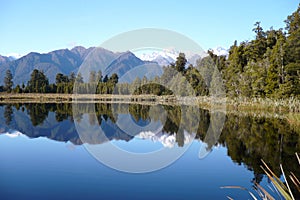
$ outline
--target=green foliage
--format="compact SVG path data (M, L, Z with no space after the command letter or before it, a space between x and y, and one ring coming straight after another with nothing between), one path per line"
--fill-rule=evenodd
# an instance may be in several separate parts
M280 88L281 96L286 97L295 96L299 96L300 92L300 63L289 63L289 64L285 66L285 73L286 71L285 81L281 86Z
M32 72L30 80L28 82L27 86L25 90L30 93L45 93L50 92L49 89L49 83L48 79L44 73L43 72L36 69Z
M22 89L21 89L20 85L18 85L14 88L13 92L18 93L22 93Z
M103 82L106 83L108 80L108 76L107 75L103 78Z
M187 63L187 59L185 58L185 54L183 53L179 53L179 54L176 60L175 65L175 69L179 72L184 72L186 63Z
M297 10L293 13L291 14L293 15L289 15L285 21L286 25L286 29L288 32L288 34L292 34L300 29L300 25L299 27L300 21L300 5L299 3Z
M137 88L133 93L134 95L147 94L152 94L160 96L163 95L172 95L173 93L172 91L159 84L155 83L146 83L148 84L143 84L142 86Z
M256 33L256 39L251 41L250 44L250 48L248 49L249 53L249 58L255 61L255 62L260 60L262 59L264 54L266 51L267 44L266 33L262 30L264 29L260 26L260 22L256 22L254 25L253 31Z
M222 62L222 66L218 67L222 74L226 86L227 96L232 97L242 96L249 97L264 97L281 98L296 97L300 95L300 87L299 83L300 77L300 24L300 3L297 11L290 16L286 20L288 35L283 32L282 29L276 30L272 28L265 32L259 22L255 23L253 30L256 35L254 40L247 42L243 42L238 45L236 41L230 49L228 58L226 62ZM209 52L215 63L217 63L218 57Z
M208 89L204 80L202 77L202 76L198 70L192 66L191 66L186 70L185 77L188 82L194 90L195 91L195 95L200 96L204 96L208 94Z
M4 90L8 92L11 92L12 90L13 84L13 80L12 82L13 77L11 72L12 71L8 70L7 69L6 74L4 78Z
M66 76L60 73L59 72L56 76L56 84L65 83L69 82L68 76Z
M115 73L113 73L109 79L108 82L114 84L112 85L116 85L118 82L118 75Z
M83 83L84 82L83 79L82 74L79 72L76 77L75 82L79 83Z

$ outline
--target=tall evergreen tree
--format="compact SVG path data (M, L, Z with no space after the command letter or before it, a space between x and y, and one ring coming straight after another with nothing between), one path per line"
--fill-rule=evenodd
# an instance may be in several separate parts
M103 78L103 82L106 83L109 79L108 80L108 75L107 75Z
M281 88L281 91L284 96L295 96L300 95L300 40L300 5L299 3L298 9L291 15L287 17L286 24L286 29L288 32L288 34L285 46L285 54L286 64L284 68L285 78L285 80Z
M102 75L102 71L100 69L97 73L96 78L97 82L102 82L102 77L103 79Z
M184 72L186 63L187 63L187 60L184 53L179 53L179 55L176 60L175 65L175 69L179 72Z
M93 83L98 82L97 79L96 71L90 71L89 78L89 83Z
M269 65L267 72L266 85L266 92L267 96L274 97L276 97L278 92L279 86L280 84L284 83L284 57L283 46L285 42L285 38L282 32L276 36L276 43L273 48L273 49L268 51L272 52L268 55Z
M36 69L32 72L30 80L28 81L27 88L28 92L37 93L45 93L49 91L49 83L48 79L44 73L43 72Z
M118 78L119 78L117 74L115 73L113 73L111 77L110 76L109 81L114 85L116 85L118 82Z
M296 11L290 15L289 15L285 21L286 25L286 27L285 27L288 32L289 35L293 33L294 32L295 32L300 29L300 2Z
M76 80L76 76L74 72L71 72L70 76L69 74L69 80L71 84L72 82L72 85L75 81Z
M253 31L256 33L256 38L250 42L250 49L249 47L250 54L247 55L251 57L249 58L255 61L255 62L258 61L263 58L263 56L266 51L267 46L266 33L262 30L264 29L260 26L260 22L256 22L254 25Z
M8 92L11 92L12 90L13 84L13 80L12 82L13 77L11 72L12 71L8 70L7 69L6 74L4 78L4 90Z

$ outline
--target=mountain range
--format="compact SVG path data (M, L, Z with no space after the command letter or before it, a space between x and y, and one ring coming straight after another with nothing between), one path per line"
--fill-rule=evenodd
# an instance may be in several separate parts
M136 55L129 51L125 52L117 53L101 48L92 47L86 48L78 46L71 49L62 49L43 54L34 52L32 52L22 57L17 59L14 57L0 56L0 85L3 85L5 74L8 69L12 72L14 85L21 85L22 83L27 84L31 73L34 69L42 70L49 79L49 83L54 83L57 72L67 75L71 74L73 72L77 73L80 66L84 67L79 71L83 73L85 80L88 76L88 72L92 70L97 71L101 70L103 75L110 75L113 73L117 73L121 78L124 74L128 75L124 79L128 80L128 79L132 80L138 76L141 78L145 73L145 69L137 66L146 66L146 72L152 71L151 76L162 74L162 68L157 66L165 66L174 63L179 53L177 50L166 50L159 52L153 52L149 54ZM197 54L187 52L186 56L189 64L195 64L197 59L202 58ZM224 49L216 49L220 50L220 54L228 52ZM129 70L132 73L126 74Z
M10 61L6 59L4 62L0 63L0 84L3 84L3 78L4 80L6 70L10 69L13 75L13 81L15 85L24 83L27 84L27 82L30 78L30 74L34 69L43 70L46 75L49 79L50 83L55 81L55 77L57 73L61 73L69 75L72 71L76 72L83 61L87 54L93 50L93 48L86 49L83 47L76 47L70 50L68 49L63 49L54 51L44 54L32 52L18 59Z
M90 71L93 70L97 71L100 69L104 76L116 73L120 76L135 67L150 63L147 61L143 61L135 56L134 54L129 51L121 53L115 53L105 49L92 47L86 48L78 46L71 49L62 49L43 54L32 52L18 59L14 60L8 57L0 56L0 85L3 85L3 81L5 76L5 73L8 69L12 71L14 85L21 84L27 84L31 73L35 69L42 70L49 79L49 83L54 83L57 72L68 75L73 72L77 72L87 57L88 61L84 64L90 66L86 68ZM91 68L92 64L98 65ZM93 64L88 63L92 60Z

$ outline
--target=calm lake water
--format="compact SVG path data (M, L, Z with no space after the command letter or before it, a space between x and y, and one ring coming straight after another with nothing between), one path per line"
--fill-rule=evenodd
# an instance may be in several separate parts
M235 199L251 199L250 195L245 191L237 189L223 189L219 187L236 185L246 188L256 194L252 187L254 180L258 182L274 196L280 198L269 188L270 182L264 174L260 167L261 163L260 158L266 161L276 174L280 176L279 162L285 170L295 172L296 176L300 178L300 172L294 152L300 152L300 131L290 126L286 120L273 117L251 116L243 114L230 114L224 115L224 124L213 126L219 128L220 132L216 131L211 134L210 127L213 113L203 109L186 106L174 106L126 104L81 104L76 111L73 104L1 104L0 111L0 200L11 199L224 199L229 196ZM93 148L107 145L109 143L126 151L136 153L156 152L162 149L166 149L171 152L186 149L181 157L171 164L159 170L147 173L127 173L113 169L98 161ZM83 123L91 128L100 128L105 140L97 131L93 132L82 131L78 124ZM118 159L108 152L102 152L113 160ZM213 119L222 121L222 116Z

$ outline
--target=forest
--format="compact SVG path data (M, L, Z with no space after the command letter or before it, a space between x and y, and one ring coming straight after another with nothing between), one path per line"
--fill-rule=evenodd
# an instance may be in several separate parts
M208 96L214 88L214 86L219 84L224 85L224 90L228 97L252 97L281 99L286 98L298 98L300 95L300 3L298 9L285 19L286 28L264 30L260 22L255 22L253 30L255 34L255 38L250 41L236 42L230 47L228 57L215 55L212 50L208 50L208 56L197 61L195 66L191 65L187 66L187 60L183 52L179 54L175 63L163 67L164 73L159 77L157 76L150 80L146 77L141 79L137 78L131 83L118 83L119 78L117 74L107 75L103 77L101 71L91 71L87 82L84 82L81 74L72 73L68 76L60 73L56 75L56 79L55 83L49 84L48 79L43 72L36 69L32 72L31 77L27 84L17 85L14 87L12 74L10 70L6 70L6 75L4 79L4 85L0 87L0 92L27 93L73 93L75 90L77 93L118 94L144 94L167 95L175 93L184 96L194 95L197 96ZM216 69L220 72L220 79L216 75ZM217 69L209 67L212 63ZM76 87L74 91L74 83Z

